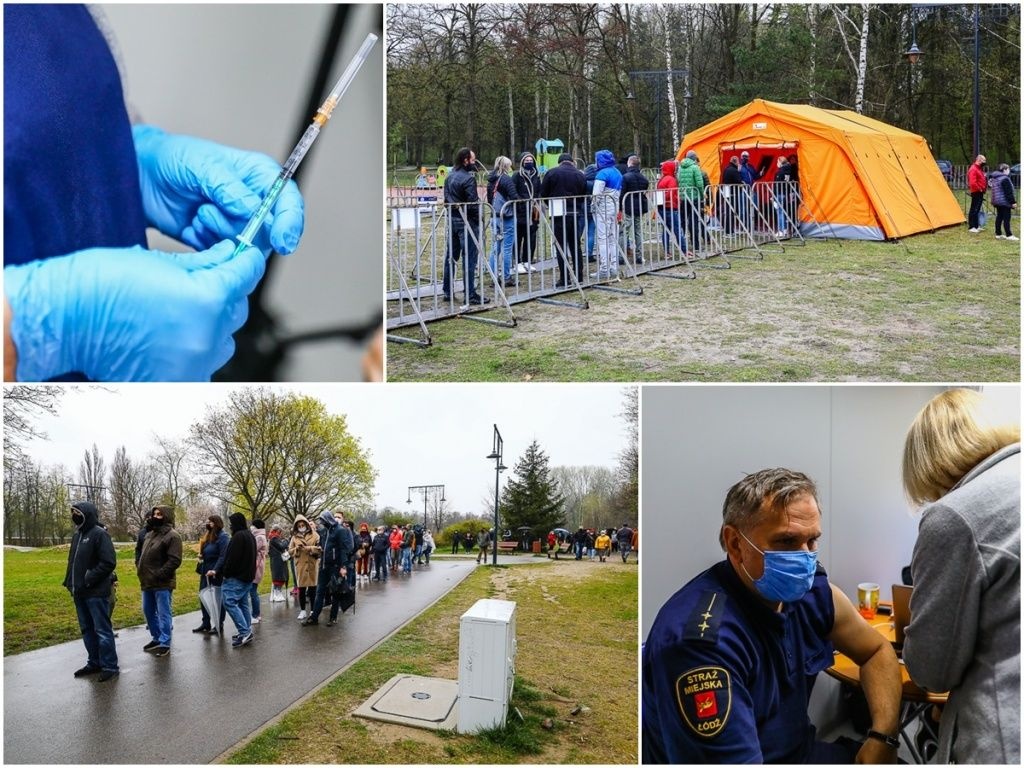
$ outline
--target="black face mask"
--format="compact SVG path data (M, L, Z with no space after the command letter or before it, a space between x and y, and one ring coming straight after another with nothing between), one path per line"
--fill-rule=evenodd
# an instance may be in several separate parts
M163 526L164 522L162 519L150 518L147 522L146 526L148 530L152 531Z
M76 527L80 527L84 522L84 515L74 510L71 515L73 523Z
M536 168L536 164L531 162L523 163L523 169L529 172L533 172Z

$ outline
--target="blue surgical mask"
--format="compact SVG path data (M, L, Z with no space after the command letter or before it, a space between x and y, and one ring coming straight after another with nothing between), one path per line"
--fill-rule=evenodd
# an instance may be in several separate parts
M795 602L804 596L812 585L817 565L817 552L803 551L763 551L758 548L740 531L741 536L764 557L764 572L760 579L754 580L742 565L744 571L752 581L759 594L769 600L783 602Z

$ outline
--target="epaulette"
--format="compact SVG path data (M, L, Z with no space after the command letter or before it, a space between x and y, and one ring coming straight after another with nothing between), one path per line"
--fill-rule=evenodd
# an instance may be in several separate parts
M717 643L719 626L724 615L727 602L727 597L724 592L708 591L702 594L695 607L688 618L684 626L683 639Z

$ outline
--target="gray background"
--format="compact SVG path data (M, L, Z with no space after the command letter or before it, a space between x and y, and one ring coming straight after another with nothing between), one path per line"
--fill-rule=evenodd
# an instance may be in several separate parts
M901 568L910 563L918 522L903 494L900 471L905 432L921 407L944 387L924 386L644 386L642 392L642 521L641 526L642 634L645 638L662 604L687 581L725 556L718 543L722 504L727 490L746 473L769 467L783 466L807 473L818 485L824 525L818 556L835 584L856 601L856 585L864 580L880 583L882 599L890 599L892 583L901 583ZM836 682L822 675L814 689L810 710L818 727L827 728L837 716ZM1006 422L1020 422L1020 386L989 386L982 388L993 412Z
M261 151L283 162L296 140L295 129L316 69L332 11L331 5L99 5L113 35L132 120L151 123L168 131L198 136L237 147ZM306 230L299 248L292 256L278 260L264 301L287 334L360 323L382 314L383 272L383 44L380 40L305 161L301 187L306 203ZM299 381L359 381L362 346L334 340L294 346L280 378ZM336 81L368 32L379 33L380 5L352 6L327 89ZM151 230L150 246L167 250L183 248Z

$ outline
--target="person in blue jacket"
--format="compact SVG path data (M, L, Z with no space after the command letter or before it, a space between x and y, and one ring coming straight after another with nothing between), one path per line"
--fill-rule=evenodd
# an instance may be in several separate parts
M598 255L598 271L596 276L598 280L617 279L619 262L617 217L619 209L619 199L623 180L623 176L615 166L615 157L611 151L604 149L596 153L597 172L594 181L592 205L596 231L596 243Z
M200 561L196 569L200 576L199 587L200 591L208 586L221 587L224 579L216 576L206 577L209 572L222 572L230 538L224 527L223 518L217 514L211 514L206 521L204 533L200 541ZM198 633L223 636L223 626L226 612L222 601L219 617L215 628L205 605L200 601L202 619L201 624L191 631Z
M745 477L727 492L719 541L728 557L687 583L660 609L644 646L642 664L642 746L644 763L805 763L896 762L901 683L899 665L890 643L863 619L847 597L830 583L817 558L817 542L822 532L816 488L808 476L785 469L765 469ZM851 739L830 743L819 741L806 709L817 674L832 665L834 648L860 664L860 679L872 723L863 745Z
M6 380L206 380L234 354L232 335L247 319L247 298L264 274L266 252L294 252L303 231L303 201L295 184L289 181L254 246L234 256L234 240L277 177L281 166L268 156L129 122L117 66L104 35L84 5L4 5L4 323ZM194 249L193 253L168 253L146 249L146 227L152 227Z

